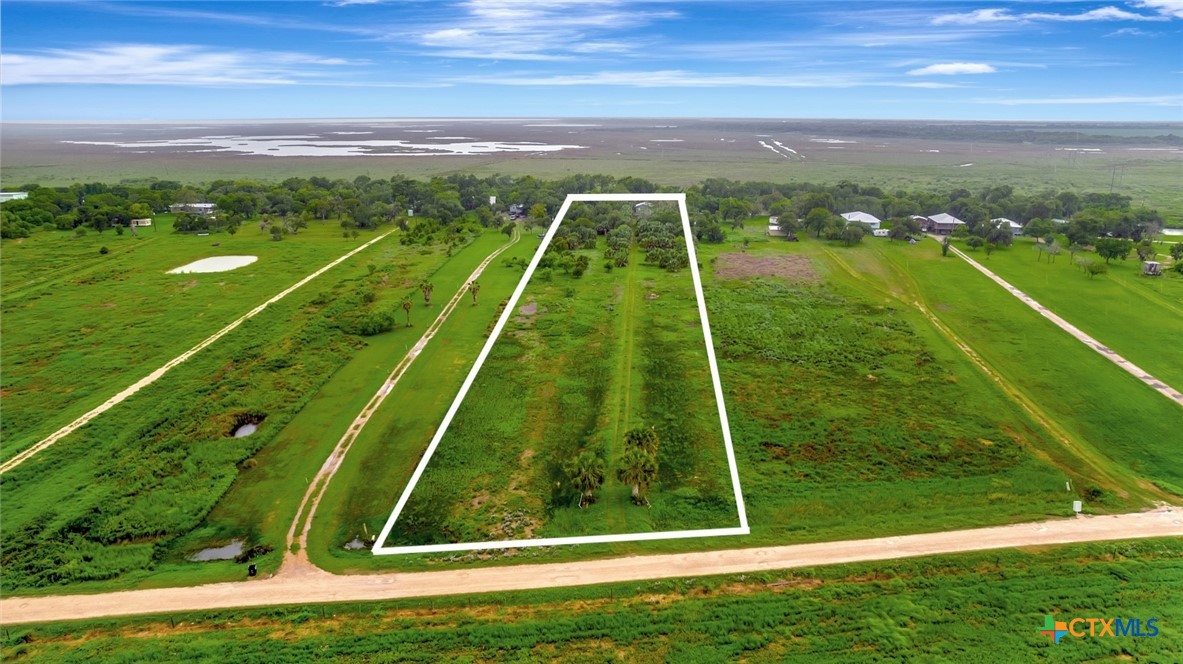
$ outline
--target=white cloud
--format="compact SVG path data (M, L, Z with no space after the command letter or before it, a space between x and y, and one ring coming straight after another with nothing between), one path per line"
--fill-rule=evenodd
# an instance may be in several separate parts
M5 85L40 84L190 85L197 86L236 85L285 85L316 80L333 69L357 63L338 58L325 58L308 54L290 52L218 50L203 46L185 45L118 44L82 49L44 49L27 53L5 53L0 60L0 77Z
M1176 18L1183 18L1183 0L1135 0L1134 6L1142 8L1153 9L1164 15Z
M342 7L364 5L372 5L381 3L383 0L336 0L327 4L336 7Z
M1167 20L1165 16L1154 16L1134 13L1112 6L1108 6L1074 14L1043 12L1013 13L1007 9L983 9L965 13L947 14L940 15L932 19L932 25L972 25L1045 21L1073 22L1125 20L1130 21L1154 21ZM1161 2L1165 4L1179 4L1170 0L1147 0L1151 2ZM1161 13L1169 13L1161 9Z
M1119 36L1141 36L1153 34L1137 28L1122 28L1105 35L1106 37Z
M454 79L450 82L518 86L616 86L646 88L705 88L728 87L808 88L894 87L939 89L961 87L957 85L922 82L895 82L870 74L820 72L813 74L777 75L704 73L684 70L654 70L650 71L603 71L585 74L549 75L524 72L501 76L463 77Z
M1176 106L1183 107L1183 95L1153 95L1151 96L1114 96L1055 98L982 99L974 99L976 103L982 104L1015 105L1082 105L1105 104L1129 104L1163 106Z
M911 70L907 72L910 76L933 75L950 75L995 73L997 70L989 64L981 63L953 62L955 63L939 63L916 69Z
M564 60L580 55L629 53L644 45L645 38L622 39L615 37L621 33L647 26L656 21L678 18L677 11L641 8L625 0L466 0L457 4L462 16L443 25L425 26L410 33L410 38L421 45L438 50L436 54L447 57L510 60ZM405 35L393 35L392 39L402 39Z

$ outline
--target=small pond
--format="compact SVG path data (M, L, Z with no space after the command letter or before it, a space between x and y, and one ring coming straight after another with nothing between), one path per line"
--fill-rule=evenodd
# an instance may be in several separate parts
M189 558L190 561L199 562L218 560L232 560L243 552L244 540L239 540L235 539L225 546L207 548L200 551Z
M256 432L258 427L257 423L249 422L242 424L233 430L232 436L236 438L240 438L248 436Z

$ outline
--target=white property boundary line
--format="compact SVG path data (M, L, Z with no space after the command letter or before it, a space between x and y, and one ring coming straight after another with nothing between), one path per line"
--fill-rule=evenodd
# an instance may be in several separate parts
M244 322L261 312L268 306L280 300L325 272L388 236L395 231L389 231L356 248L319 269L248 312L212 335L151 373L36 444L16 455L11 459L0 465L0 474L6 473L41 451L47 448L87 423L99 415L133 395L141 389L153 383L173 368L235 329Z
M713 343L684 194L569 194L518 284L494 329L461 387L381 532L371 552L378 555L467 551L561 545L642 541L734 535L748 535L750 531L743 499ZM687 244L688 258L698 305L739 519L740 527L609 535L549 538L388 547L383 545L427 466L503 328L512 316L518 301L558 228L573 202L603 202L608 201L638 202L651 201L677 201Z

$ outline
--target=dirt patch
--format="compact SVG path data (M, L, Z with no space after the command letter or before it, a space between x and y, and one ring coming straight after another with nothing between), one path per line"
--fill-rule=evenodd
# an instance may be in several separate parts
M527 304L519 307L519 313L523 315L528 316L534 315L537 311L538 306L536 302L531 302Z
M653 300L658 299L659 296L655 293L650 292L652 293L648 293L645 297L646 300Z
M797 255L782 255L760 256L734 252L719 255L715 262L715 275L721 279L745 279L759 277L773 277L794 280L815 280L819 277L814 270L810 258Z

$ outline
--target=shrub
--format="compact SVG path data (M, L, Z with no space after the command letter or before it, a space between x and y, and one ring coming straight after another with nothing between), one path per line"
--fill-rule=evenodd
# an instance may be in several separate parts
M102 246L99 251L100 255L105 255L109 253L109 251L108 247L104 246Z

